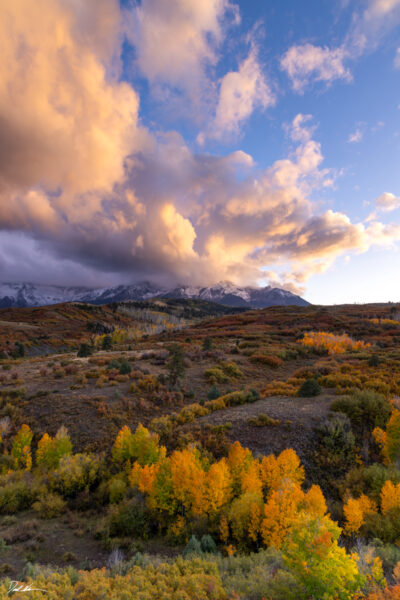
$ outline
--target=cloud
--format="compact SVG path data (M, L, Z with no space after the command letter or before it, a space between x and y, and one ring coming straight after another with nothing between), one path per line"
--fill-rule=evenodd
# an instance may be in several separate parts
M0 197L0 264L2 275L51 283L64 279L67 283L102 285L145 278L170 283L180 281L205 284L228 278L239 283L254 283L270 271L275 283L293 289L304 284L308 277L329 267L339 255L368 250L372 244L388 245L399 238L399 227L392 225L352 223L345 213L324 210L319 195L334 182L335 173L325 166L321 145L314 139L315 129L310 115L298 114L287 128L292 150L264 169L258 169L250 155L240 150L220 157L192 151L178 132L154 133L140 125L138 94L129 83L119 81L119 63L123 27L118 3L110 0L88 0L84 4L70 0L37 0L34 7L29 0L0 3ZM243 89L235 76L230 89L248 90L231 112L244 121L257 102L267 102L256 56L251 54L237 70ZM198 7L189 2L189 10L198 11L205 23L214 23L226 3L205 3ZM222 129L229 129L230 117Z
M351 143L358 143L362 141L363 137L363 133L360 128L357 128L353 133L349 135L348 142Z
M367 221L374 221L377 217L380 212L387 213L400 208L400 198L389 192L385 192L378 197L374 202L375 206L375 210L368 216Z
M308 43L303 45L297 45L290 47L281 60L281 68L286 71L291 81L294 90L301 93L311 81L319 81L329 84L338 79L342 79L346 81L351 81L351 72L345 67L344 62L347 57L346 51L342 48L332 48L315 46Z
M256 48L252 47L248 57L241 62L237 71L230 71L223 76L220 84L219 97L214 119L207 133L200 135L199 141L203 143L205 136L220 139L229 134L238 135L242 125L251 115L256 108L265 109L275 103L275 97L258 61Z
M38 0L34 2L18 1L1 3L0 12L0 125L1 129L0 150L0 187L17 186L29 187L40 183L56 191L60 186L73 192L84 192L89 186L97 189L110 190L115 181L124 177L124 157L137 147L141 136L137 122L139 102L137 94L128 84L107 76L106 67L111 71L115 66L115 53L119 53L120 8L116 0L89 0L84 3Z
M350 26L342 43L336 47L330 48L307 43L290 47L281 59L281 67L287 74L291 81L293 89L302 94L307 86L316 82L323 82L329 85L335 80L352 81L352 73L347 63L354 61L366 53L374 51L383 37L400 23L400 0L366 0L362 9L356 8L353 13ZM400 64L400 60L397 52L394 63L396 67Z
M144 76L153 84L161 83L184 90L193 99L204 92L204 87L208 87L207 69L218 61L217 50L224 37L224 29L230 22L239 23L239 9L227 0L203 0L196 2L189 0L143 0L133 11L127 14L128 27L126 29L129 39L136 49L138 66Z

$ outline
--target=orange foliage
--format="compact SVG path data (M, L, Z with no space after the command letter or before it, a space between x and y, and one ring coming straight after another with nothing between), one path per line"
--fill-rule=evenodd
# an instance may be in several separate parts
M263 458L261 464L261 477L263 482L268 488L268 489L273 491L279 488L284 480L289 480L299 485L303 484L304 478L304 469L300 462L300 460L296 453L293 449L286 449L277 457L271 455Z
M383 515L394 509L400 508L400 484L394 484L388 479L383 486L381 492L381 508Z
M301 344L305 347L327 350L331 354L340 354L351 350L356 351L367 348L371 345L362 341L355 341L346 334L338 335L326 332L309 332L304 334Z
M350 498L344 505L343 509L346 520L345 528L347 532L354 533L358 531L364 523L365 517L369 514L377 513L377 508L374 502L365 495L363 494L358 499Z

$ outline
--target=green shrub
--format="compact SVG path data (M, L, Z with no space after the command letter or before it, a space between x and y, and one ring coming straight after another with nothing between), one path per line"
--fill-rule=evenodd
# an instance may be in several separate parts
M125 482L119 477L115 477L108 482L109 499L110 503L113 504L120 502L123 498L125 494L127 486Z
M125 360L121 362L119 369L119 373L122 375L129 375L131 372L132 368L129 362Z
M109 510L108 517L108 524L110 536L114 537L121 536L131 536L143 539L148 538L150 519L145 504L137 498L132 499L126 500L117 505L112 505Z
M308 379L298 388L297 396L302 397L315 397L321 393L321 387L316 379Z

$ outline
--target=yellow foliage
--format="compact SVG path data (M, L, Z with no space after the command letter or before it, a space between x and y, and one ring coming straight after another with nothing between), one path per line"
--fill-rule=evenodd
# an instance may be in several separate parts
M383 514L387 514L391 510L400 508L400 484L394 484L388 479L383 486L381 492L381 509Z
M356 351L367 348L371 345L362 341L355 341L346 334L338 335L326 332L310 332L305 333L301 343L304 347L315 348L323 350L327 350L329 354L340 354L351 350Z
M271 455L263 458L261 464L261 475L263 483L267 486L269 490L278 490L284 481L289 480L296 484L301 485L304 480L304 469L296 452L292 449L286 449L277 457Z
M205 477L204 495L205 511L210 515L216 514L222 507L228 503L231 497L232 489L232 480L227 462L225 457L218 462L213 464L210 468Z
M355 533L360 529L364 522L366 516L377 512L377 508L374 502L365 495L363 494L358 499L350 498L344 505L343 509L346 520L345 529L348 533Z

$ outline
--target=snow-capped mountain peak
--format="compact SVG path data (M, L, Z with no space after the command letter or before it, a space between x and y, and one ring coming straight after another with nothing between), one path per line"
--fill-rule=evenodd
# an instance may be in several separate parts
M306 306L308 302L288 291L269 286L263 287L244 287L238 286L228 281L224 281L208 287L185 285L178 285L172 288L164 288L150 282L145 281L129 285L119 285L115 287L92 289L81 287L70 287L42 285L37 285L29 283L6 283L0 284L0 307L23 307L48 305L71 301L77 301L95 304L106 304L111 302L134 301L146 300L154 298L200 299L230 306L241 306L251 308L262 308L274 305L288 305L292 304Z

